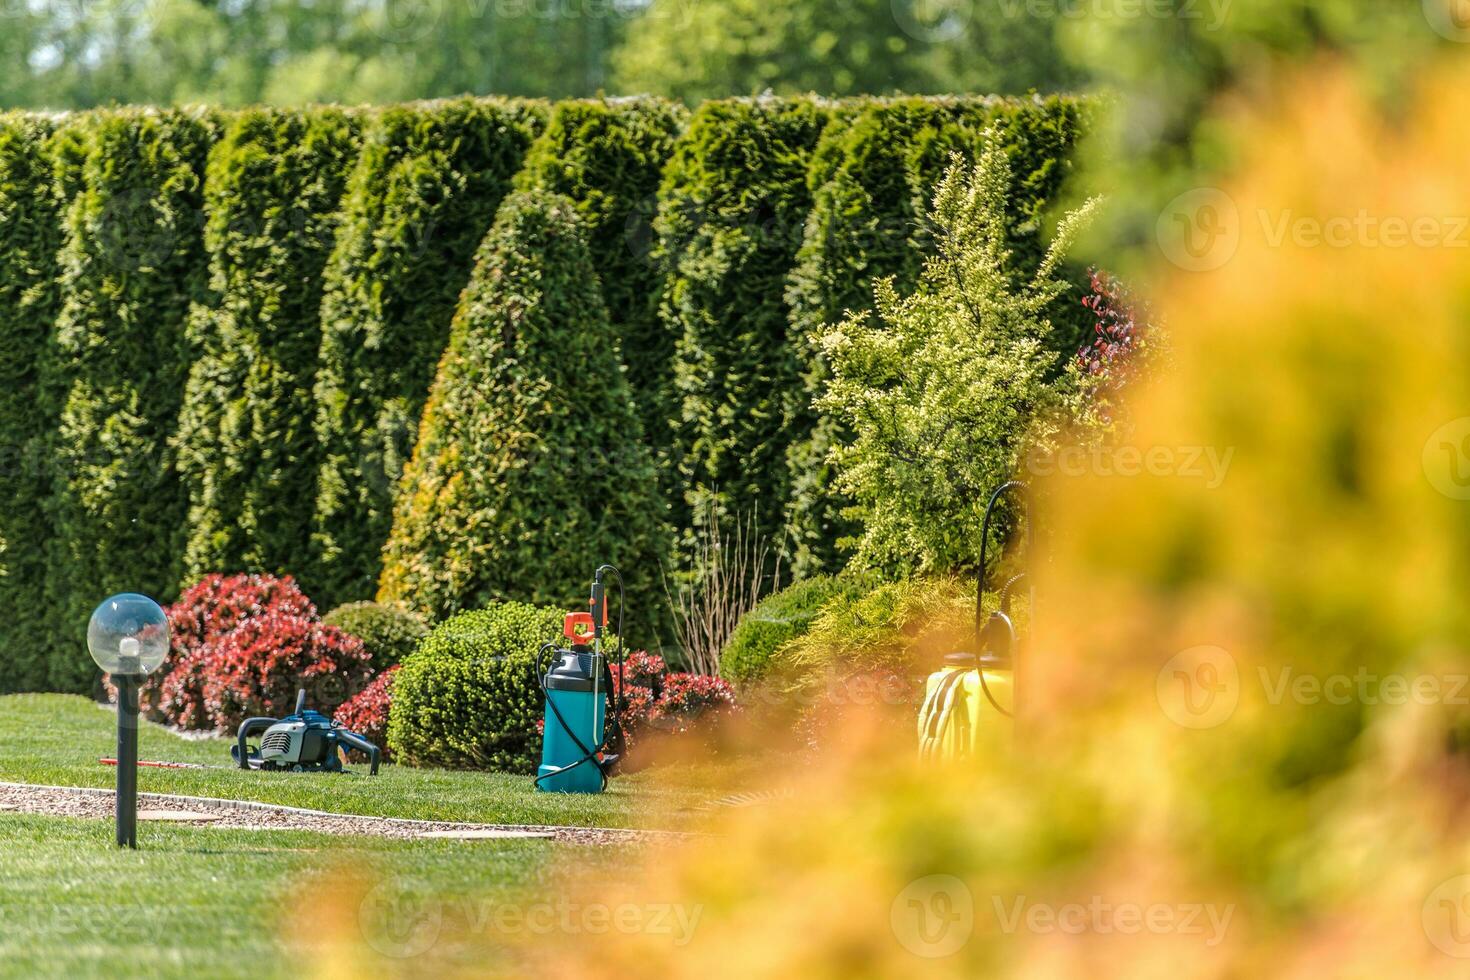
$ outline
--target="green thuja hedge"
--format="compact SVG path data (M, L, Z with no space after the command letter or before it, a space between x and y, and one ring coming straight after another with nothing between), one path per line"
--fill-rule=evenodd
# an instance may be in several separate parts
M211 300L195 309L188 333L195 352L177 439L180 466L190 488L184 571L192 578L211 571L293 573L305 563L314 517L318 463L314 431L315 407L313 389L320 343L321 274L334 240L336 207L357 148L357 118L334 108L303 110L264 109L239 112L209 157L205 231Z
M711 498L720 509L752 517L759 534L778 544L790 479L785 457L787 446L811 427L811 412L803 380L803 362L790 337L784 289L811 202L805 178L810 154L828 120L829 110L812 99L762 99L707 102L696 111L665 172L656 227L664 285L660 312L678 336L675 373L681 400L676 441L681 476L690 489L689 504Z
M45 687L51 650L45 590L46 557L51 535L46 504L51 489L47 445L53 432L59 407L55 389L44 382L53 367L54 323L58 307L57 268L60 226L47 146L52 126L45 120L18 114L0 115L0 694Z
M545 114L541 104L467 98L387 108L372 123L342 203L342 226L327 268L321 311L322 340L316 386L316 435L322 455L314 529L315 569L300 569L322 605L373 595L391 522L395 487L412 449L422 408L447 337L458 296L470 277L472 259Z
M793 328L792 343L803 359L806 385L811 397L821 394L829 373L813 337L851 312L872 308L874 281L891 276L900 292L910 291L917 282L924 257L933 251L926 216L933 189L953 152L977 153L979 134L992 125L1000 133L1015 176L1009 211L1011 248L1034 267L1044 250L1042 216L1059 192L1081 133L1086 102L1069 96L1019 100L911 98L867 101L844 127L829 129L815 153L809 177L814 202L787 289ZM834 417L820 416L808 438L793 441L787 456L792 478L787 527L793 542L793 571L799 576L840 567L838 542L857 533L857 524L843 513L850 502L832 489L828 450L844 437ZM1080 339L1075 327L1063 326L1057 352L1072 353ZM1053 318L1065 326L1081 322L1069 309L1057 309Z
M507 597L556 604L585 602L587 582L596 563L611 560L627 575L636 627L657 593L658 563L664 548L662 511L650 459L615 345L608 343L609 325L579 219L571 202L557 195L517 193L506 200L479 253L474 277L465 291L425 411L414 456L406 470L382 573L379 601L404 603L435 619Z
M46 684L53 690L87 690L95 670L85 654L85 629L91 609L111 592L138 590L168 601L177 591L185 500L169 441L174 431L188 365L185 326L190 304L203 296L206 270L201 240L204 164L216 129L210 116L174 111L122 110L83 115L67 123L58 140L56 164L67 172L57 185L76 194L65 209L59 283L62 301L56 332L56 384L64 394L53 445L52 544L48 579L54 651Z
M516 184L522 190L542 189L567 196L579 212L611 322L643 424L666 490L672 486L666 456L672 432L669 421L676 405L672 381L674 334L658 315L659 271L651 254L656 194L675 140L688 116L684 107L654 98L624 99L571 101L557 104L546 132L533 146Z

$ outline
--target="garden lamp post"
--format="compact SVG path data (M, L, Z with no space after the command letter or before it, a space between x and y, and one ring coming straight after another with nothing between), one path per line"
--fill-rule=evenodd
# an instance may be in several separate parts
M160 666L168 652L170 644L168 620L159 605L147 596L124 592L106 599L92 614L87 635L89 652L99 667L110 676L118 692L117 770L116 793L116 831L118 847L136 848L137 774L137 747L139 720L139 688L145 677Z

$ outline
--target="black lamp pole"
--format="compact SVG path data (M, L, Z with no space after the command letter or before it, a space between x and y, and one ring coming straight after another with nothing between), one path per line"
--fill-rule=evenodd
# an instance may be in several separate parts
M137 808L137 752L139 717L139 683L142 675L130 674L114 674L113 679L118 691L117 771L116 790L116 834L118 847L137 848L136 818Z

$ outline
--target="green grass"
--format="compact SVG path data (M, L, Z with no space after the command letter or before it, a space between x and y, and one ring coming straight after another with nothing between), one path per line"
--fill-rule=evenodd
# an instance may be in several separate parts
M140 830L140 851L121 851L111 844L112 825L103 821L0 813L0 977L70 976L271 978L326 974L329 963L344 975L436 974L447 968L517 973L516 934L496 931L489 912L500 907L554 902L580 879L624 875L634 858L626 848L575 847L543 841L396 841L274 831L245 831L146 824Z
M715 766L666 766L613 780L607 793L592 795L536 793L529 775L452 771L385 766L377 777L368 777L362 765L356 775L247 772L231 768L216 770L139 769L139 791L258 801L346 813L449 821L584 826L682 828L690 822L689 807L727 792L725 768ZM98 763L98 758L115 755L116 716L83 697L39 694L0 696L0 781L107 788L114 785L115 771ZM139 759L204 763L229 767L229 739L188 740L148 723L140 733Z

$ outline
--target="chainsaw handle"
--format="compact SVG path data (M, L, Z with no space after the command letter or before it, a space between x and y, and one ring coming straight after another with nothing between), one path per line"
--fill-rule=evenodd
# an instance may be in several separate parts
M338 742L350 748L363 752L369 756L370 762L370 775L377 775L381 757L381 750L358 734L345 729L340 728L335 731Z
M253 717L245 720L239 727L237 737L237 749L239 768L248 770L250 768L247 741L248 737L259 732L263 732L276 722L275 718Z

